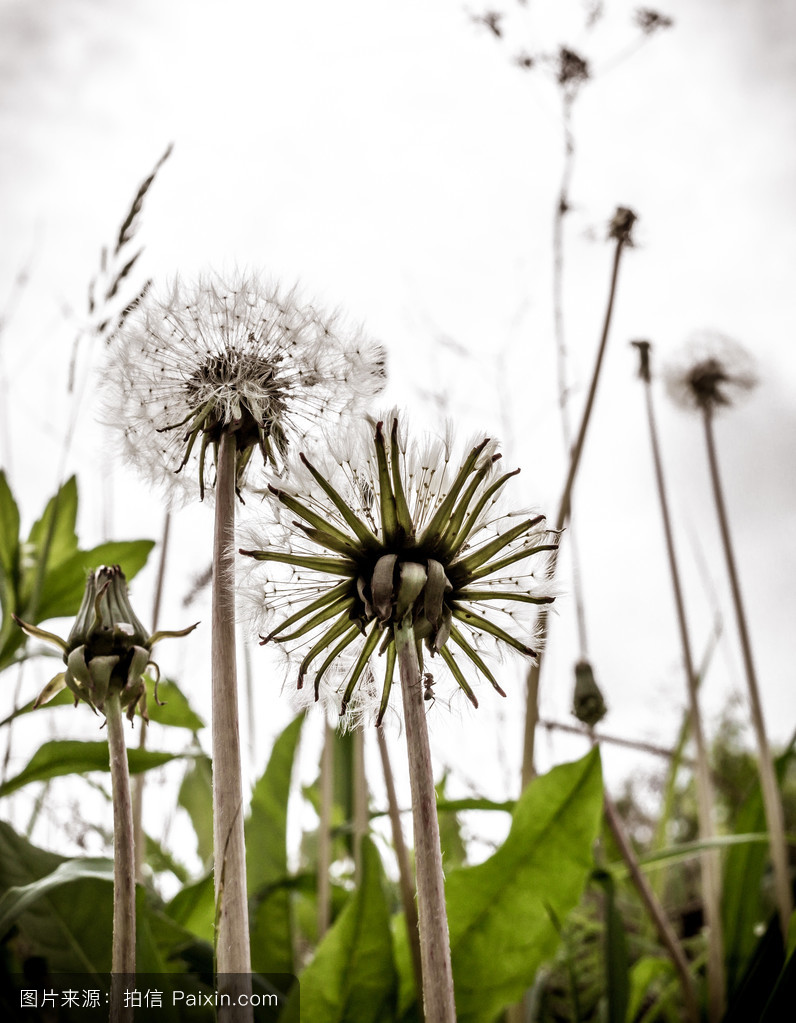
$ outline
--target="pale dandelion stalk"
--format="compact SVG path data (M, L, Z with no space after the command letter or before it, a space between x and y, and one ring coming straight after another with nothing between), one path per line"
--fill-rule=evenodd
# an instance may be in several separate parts
M474 707L479 703L464 667L486 679L498 693L505 696L483 654L482 639L487 636L530 657L536 651L515 634L525 608L552 602L549 590L529 569L513 567L536 555L543 555L541 566L556 546L540 515L504 514L496 506L513 471L497 476L495 445L486 438L473 447L456 469L447 440L407 450L400 438L397 415L392 414L341 441L339 453L318 464L304 456L283 487L273 488L284 536L270 545L252 528L252 548L240 552L257 560L291 567L289 578L259 583L256 570L251 573L250 601L261 609L262 642L296 643L300 654L298 688L312 675L314 698L337 702L342 714L367 719L372 708L378 726L386 713L397 667L402 695L412 794L424 1010L426 1018L437 1023L454 1023L455 1009L436 804L424 698L430 658L439 657ZM384 664L381 700L373 689L370 666L377 656ZM328 671L334 662L344 665L342 683L329 682ZM274 627L267 628L284 609L291 612Z
M399 873L399 883L416 990L419 1002L422 1002L422 960L419 936L419 925L411 866L403 832L393 773L387 744L382 725L376 731L384 777L393 842ZM422 1022L422 1005L419 1006Z
M384 386L383 353L357 330L339 331L339 316L322 316L314 307L299 303L295 292L286 293L251 276L235 275L230 279L210 274L189 287L177 279L162 295L150 291L113 338L109 363L108 419L122 429L122 452L141 473L156 483L181 484L183 498L215 490L211 655L216 966L225 992L237 996L251 991L250 956L236 655L234 542L236 494L240 496L255 448L272 471L281 474L289 444L313 428L319 415L338 416ZM215 479L207 472L210 453L215 464Z
M591 380L577 436L569 457L568 472L559 505L555 528L559 532L564 529L570 517L572 493L584 446L592 411L609 334L618 282L620 263L625 248L632 245L632 228L637 218L633 211L623 207L618 207L609 227L609 235L615 242L614 254L606 308L601 336ZM534 776L534 751L536 727L539 719L538 704L540 676L542 663L542 648L539 655L531 664L528 671L526 699L526 710L521 781L523 790ZM547 618L543 616L540 626L539 647L543 648L547 632ZM558 554L554 552L549 564L550 580L555 574Z
M774 878L774 894L784 941L787 937L793 902L783 808L765 723L760 692L740 585L719 469L713 426L716 411L732 406L733 397L751 389L756 383L749 358L741 347L722 335L710 331L692 337L691 347L696 357L685 371L672 369L668 375L670 393L680 404L698 411L702 418L712 487L735 613L747 685L751 718L758 750L758 765L763 803L767 823Z
M698 692L699 676L694 663L670 516L652 396L650 358L651 344L646 341L634 341L640 356L639 376L643 383L653 462L660 505L688 693L691 725L696 749L695 779L700 839L709 846L716 832L714 825L715 802L707 742L705 738ZM708 948L708 1013L711 1023L718 1023L724 1011L725 987L722 920L721 915L721 865L718 849L707 848L700 856Z

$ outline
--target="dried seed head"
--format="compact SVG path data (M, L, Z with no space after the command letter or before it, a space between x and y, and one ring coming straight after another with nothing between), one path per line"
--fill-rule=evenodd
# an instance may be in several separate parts
M755 387L757 380L752 357L741 345L726 336L714 331L702 331L691 334L686 350L677 364L668 368L665 375L668 392L677 405L687 409L694 409L711 414L719 410L730 407Z
M478 705L463 668L474 669L505 695L480 653L484 636L533 657L533 646L518 634L523 609L553 602L546 581L546 560L558 540L545 528L543 515L503 514L497 504L505 485L515 472L497 474L495 443L484 438L459 463L445 440L407 449L400 436L395 412L378 422L348 433L331 460L306 459L291 468L288 484L272 489L281 535L269 540L255 527L245 534L243 553L287 574L260 581L261 572L251 572L248 600L254 606L263 642L293 643L301 653L298 684L312 677L317 698L322 680L335 663L346 663L340 713L344 713L373 656L385 664L378 723L387 708L396 660L394 629L408 616L429 657L440 656L465 694ZM538 559L539 577L526 567L531 557Z
M358 328L345 328L337 314L325 315L299 300L295 291L285 292L254 277L238 275L228 280L212 274L188 286L178 279L163 293L150 292L130 315L111 346L108 367L107 419L122 432L123 453L145 476L158 482L184 482L183 495L192 493L197 483L200 499L213 482L208 476L209 453L215 454L223 431L235 433L237 454L237 482L240 489L253 451L259 449L265 464L279 474L291 440L301 439L320 416L329 417L350 411L384 387L384 350L366 339Z

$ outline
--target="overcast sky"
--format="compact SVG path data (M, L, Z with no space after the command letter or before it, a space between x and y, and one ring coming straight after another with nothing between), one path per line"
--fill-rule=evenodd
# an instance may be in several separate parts
M543 61L524 72L512 60L520 50L543 56L566 44L589 58L594 76L575 104L576 159L567 229L565 304L574 420L579 418L605 306L611 256L604 229L618 204L637 212L636 248L625 253L611 340L575 499L591 657L611 711L603 727L617 734L671 744L686 700L632 340L651 338L657 368L679 352L691 331L708 328L731 335L755 354L760 383L753 396L718 423L720 451L768 724L776 742L788 739L796 722L793 682L796 556L794 273L796 265L796 8L785 0L672 0L660 9L676 23L637 48L632 2L607 0L605 17L587 31L583 2L505 2L501 40L472 19L483 8L450 0L245 2L241 0L2 0L0 7L0 309L5 321L0 343L0 455L29 524L64 473L80 473L82 542L160 534L163 501L113 464L92 403L94 384L88 376L74 439L62 464L63 434L75 407L65 385L73 338L85 319L86 287L141 182L171 141L175 147L144 203L141 278L244 265L290 283L361 321L389 348L391 381L387 398L407 409L419 430L452 416L463 441L478 430L503 438L507 464L522 466L514 499L554 515L565 472L557 407L551 301L551 225L563 157L559 92ZM714 615L721 614L725 634L703 689L711 729L728 699L745 691L697 420L674 409L656 383L665 458L697 654L706 647ZM515 792L521 745L522 668L512 662L508 701L485 691L477 713L455 697L450 716L440 700L431 728L436 754L501 798ZM562 557L560 598L542 681L542 715L568 721L576 647L569 559ZM195 613L180 606L211 526L207 508L188 509L170 559L163 626L177 628ZM259 767L291 708L271 674L258 685ZM581 740L541 741L541 766L584 752ZM648 763L607 750L609 776ZM134 588L145 609L153 586L149 569ZM209 682L196 678L196 703L209 706ZM461 748L482 752L459 763Z

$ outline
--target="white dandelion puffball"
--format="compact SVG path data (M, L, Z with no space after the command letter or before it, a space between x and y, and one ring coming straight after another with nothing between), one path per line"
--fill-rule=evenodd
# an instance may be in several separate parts
M130 314L111 343L106 371L106 416L121 433L122 454L144 477L157 484L177 484L184 497L203 494L215 482L212 467L223 432L234 432L237 443L236 482L240 490L253 450L258 447L266 466L280 474L289 445L302 439L319 420L328 421L354 409L381 390L385 382L384 349L366 338L360 328L346 328L338 314L325 314L299 300L295 290L285 291L248 273L227 278L211 273L190 284L177 278L161 292L150 291Z

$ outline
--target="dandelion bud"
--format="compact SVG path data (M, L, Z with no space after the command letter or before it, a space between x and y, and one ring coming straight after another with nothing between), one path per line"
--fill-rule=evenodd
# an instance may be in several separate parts
M162 638L185 635L194 629L195 625L178 632L159 632L150 636L133 611L129 599L125 577L119 566L102 566L88 574L84 596L72 629L66 641L55 635L15 619L27 634L50 642L62 649L66 670L50 681L36 700L35 707L44 704L66 686L75 695L75 705L82 699L96 711L102 711L109 694L119 694L121 703L131 721L140 703L142 716L146 719L146 696L143 675L151 666L159 678L159 671L150 656L151 647Z
M588 661L582 660L575 665L575 686L573 702L573 713L581 723L593 728L607 713L607 708L601 691L595 680L592 667Z

